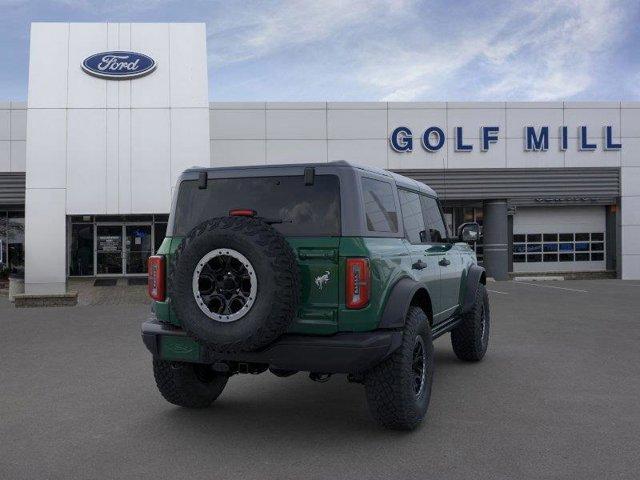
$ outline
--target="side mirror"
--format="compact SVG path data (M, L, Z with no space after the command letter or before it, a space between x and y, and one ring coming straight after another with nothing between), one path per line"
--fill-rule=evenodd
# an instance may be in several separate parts
M460 241L469 243L473 243L477 242L480 238L480 227L478 223L474 222L468 222L460 225L457 230L457 236Z

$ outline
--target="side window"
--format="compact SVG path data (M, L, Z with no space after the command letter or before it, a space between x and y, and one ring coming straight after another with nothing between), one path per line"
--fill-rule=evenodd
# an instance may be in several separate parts
M416 193L400 189L398 189L402 216L406 235L409 241L413 244L425 243L426 239L424 218L422 212L420 196Z
M426 225L428 241L435 242L443 242L447 237L447 232L437 200L431 197L421 196L422 209Z
M393 187L389 183L368 178L363 178L362 182L365 212L368 231L394 233L398 233L398 221L393 192Z

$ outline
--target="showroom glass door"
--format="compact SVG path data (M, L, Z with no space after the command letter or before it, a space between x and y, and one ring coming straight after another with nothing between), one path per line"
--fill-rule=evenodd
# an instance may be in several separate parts
M95 258L96 262L96 268L95 270L97 275L123 275L123 229L122 225L106 225L96 224L96 254Z
M152 228L151 224L137 224L135 225L128 225L124 226L125 234L125 273L131 275L147 274L147 258L152 255L153 244L152 239Z

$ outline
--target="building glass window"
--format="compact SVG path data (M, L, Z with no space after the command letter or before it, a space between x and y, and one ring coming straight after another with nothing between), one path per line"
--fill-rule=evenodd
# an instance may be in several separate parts
M475 209L472 207L464 207L462 210L463 214L462 223L474 222L475 220Z
M451 235L455 235L457 231L457 227L463 223L470 222L474 222L478 223L482 232L483 220L483 209L476 207L458 207L446 206L442 209L444 214L448 229ZM483 244L482 237L477 241L469 246L474 249L479 264L482 264L483 260Z
M479 224L481 231L483 227L483 208L468 207L463 209L464 222L475 222ZM479 264L483 262L483 240L482 235L476 242L471 245L475 252Z
M94 272L94 226L91 222L90 224L72 224L70 255L70 275L75 276L92 276Z
M153 253L151 225L127 225L125 228L125 241L126 263L126 273L131 274L144 274L147 270L147 259Z
M6 224L7 259L7 264L11 273L24 273L24 212L8 212L8 216Z
M132 275L146 275L148 257L157 251L166 235L168 215L160 215L88 216L71 216L68 252L68 276L88 276L105 275L109 276Z
M97 274L102 275L121 275L124 273L123 266L123 230L122 225L102 225L98 224L96 227L96 256Z
M4 280L8 276L9 272L8 261L7 238L7 213L3 211L0 211L0 280Z
M164 223L154 223L154 253L158 251L166 235L167 223L163 222Z
M533 262L573 262L604 261L604 252L605 248L603 232L579 232L577 233L548 233L540 234L536 233L518 234L513 234L513 246L512 257L514 263Z

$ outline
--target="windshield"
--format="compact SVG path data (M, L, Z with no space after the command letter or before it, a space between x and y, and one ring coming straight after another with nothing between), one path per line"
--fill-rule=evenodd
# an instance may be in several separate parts
M340 236L340 190L338 177L334 175L315 175L314 185L306 186L303 176L234 178L208 180L206 189L199 189L197 180L183 181L180 186L173 222L175 236L184 236L194 227L205 220L215 217L228 216L231 209L251 209L257 211L257 216L271 220L282 220L282 223L274 223L273 227L286 236Z

